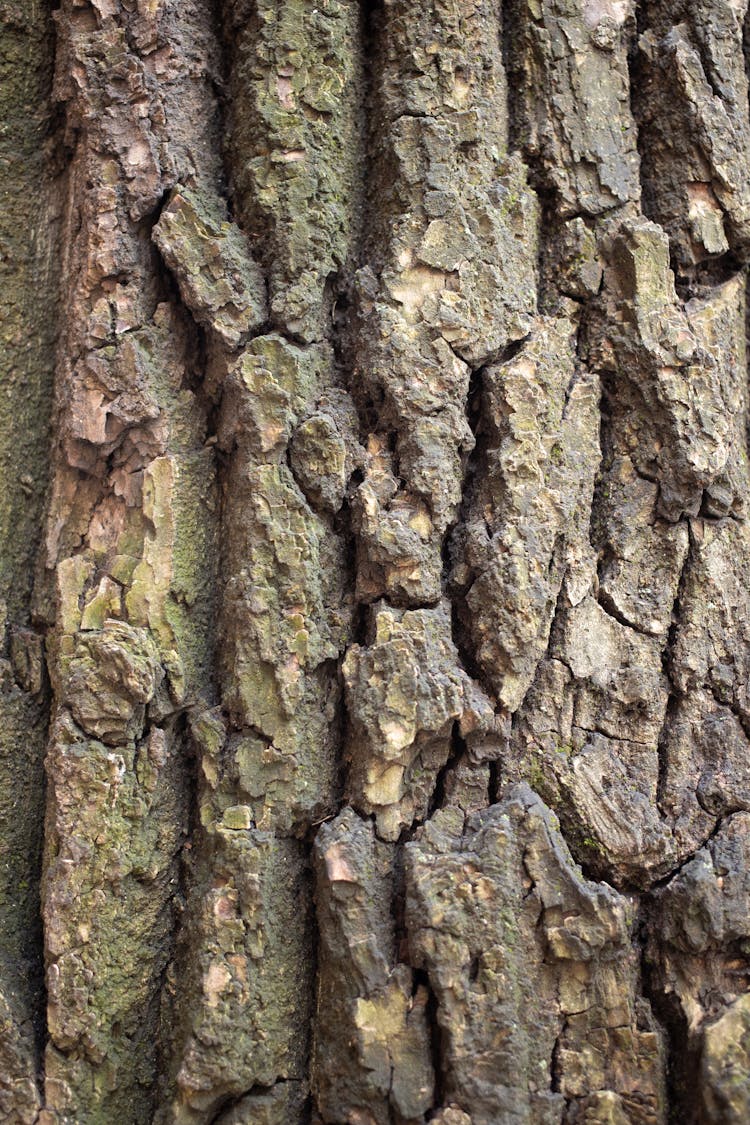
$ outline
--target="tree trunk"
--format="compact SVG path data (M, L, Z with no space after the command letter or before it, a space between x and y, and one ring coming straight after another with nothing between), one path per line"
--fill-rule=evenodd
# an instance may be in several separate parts
M303 0L0 0L2 335L0 554L0 1117L14 1125L410 1125L746 1123L750 1121L750 569L746 267L750 254L750 117L745 60L746 0Z

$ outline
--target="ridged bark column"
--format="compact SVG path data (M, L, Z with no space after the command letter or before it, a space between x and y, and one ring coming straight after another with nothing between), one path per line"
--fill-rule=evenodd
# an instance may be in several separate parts
M42 941L39 906L44 795L43 763L49 700L44 661L44 637L31 598L49 468L49 424L52 400L59 264L59 194L54 185L56 167L51 100L53 33L47 4L20 5L0 3L0 367L0 761L0 1117L24 1124L34 1122L40 1105L38 1085L39 1055L44 1033Z

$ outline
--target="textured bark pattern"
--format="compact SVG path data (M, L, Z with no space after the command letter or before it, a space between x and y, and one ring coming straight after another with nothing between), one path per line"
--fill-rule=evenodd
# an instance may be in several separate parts
M58 244L62 191L55 181L59 168L51 138L53 33L44 5L0 2L0 377L0 729L0 1119L26 1125L35 1121L41 1102L38 1078L44 1033L44 1004L40 893L41 856L44 814L44 756L49 700L42 631L32 613L32 586L49 470L49 425L52 399L59 248Z
M0 408L0 1118L15 1125L554 1125L735 1123L750 1120L750 568L746 264L750 256L750 138L747 0L379 0L34 0L0 3L0 134L3 392Z

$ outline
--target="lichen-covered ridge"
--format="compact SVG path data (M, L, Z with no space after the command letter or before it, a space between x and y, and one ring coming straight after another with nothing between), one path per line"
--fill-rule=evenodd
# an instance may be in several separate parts
M750 567L746 286L750 121L745 59L747 0L466 0L215 0L64 0L21 7L0 0L0 93L18 140L0 139L3 246L8 405L0 408L0 462L12 487L0 507L0 599L4 615L0 758L0 848L10 857L0 872L0 1115L15 1125L414 1125L739 1123L750 1119L750 770ZM18 79L23 59L34 59L39 85ZM15 234L26 223L36 232L29 252Z

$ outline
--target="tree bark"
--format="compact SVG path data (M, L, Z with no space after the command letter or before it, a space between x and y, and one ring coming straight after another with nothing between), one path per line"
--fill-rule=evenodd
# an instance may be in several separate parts
M0 1117L14 1125L412 1125L743 1123L750 1120L750 567L746 286L750 244L749 0L245 0L0 0L0 237L3 394L0 398Z

